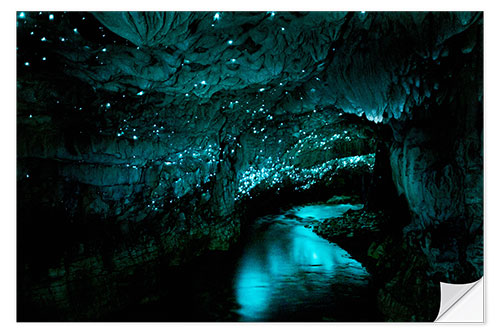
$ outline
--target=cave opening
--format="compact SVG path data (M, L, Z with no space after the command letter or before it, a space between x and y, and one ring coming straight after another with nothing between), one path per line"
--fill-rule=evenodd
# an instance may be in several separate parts
M215 12L17 12L17 177L18 321L433 321L439 308L439 282L464 283L477 280L483 275L482 172L483 163L482 66L482 13L472 12Z

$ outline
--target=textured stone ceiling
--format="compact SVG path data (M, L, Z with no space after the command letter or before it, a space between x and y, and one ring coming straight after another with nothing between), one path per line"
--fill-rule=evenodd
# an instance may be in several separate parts
M428 66L430 62L446 56L448 40L471 26L480 16L470 13L396 13L392 14L332 12L300 13L95 13L96 17L109 29L138 46L138 50L108 47L106 55L99 56L105 63L108 56L114 60L105 67L92 67L84 73L106 89L119 91L126 88L147 93L161 92L180 105L188 103L190 94L207 100L215 94L229 97L234 94L245 100L260 99L269 100L275 112L332 105L358 115L365 113L368 118L380 121L385 111L385 118L399 117L401 112L421 103L425 97L429 97L437 80L422 73L420 66ZM464 45L462 52L467 53L475 45Z
M473 24L480 18L478 13L441 13L311 12L307 13L267 12L156 12L136 13L102 12L93 14L107 28L119 36L113 36L101 26L102 38L87 38L85 33L74 33L73 27L83 24L75 18L57 14L49 33L46 43L54 45L65 60L67 73L89 83L93 88L138 97L132 101L138 104L148 98L158 98L160 104L173 108L185 108L195 104L209 103L230 113L253 109L264 103L273 113L290 112L332 106L360 115L364 113L371 120L395 117L421 103L435 93L437 82L441 79L432 76L428 69L439 64L440 59L448 57L453 36L471 30L471 37L475 37ZM475 38L470 38L471 42L466 39L460 50L465 53L472 51Z
M482 13L419 12L415 13L339 12L165 12L31 13L18 18L18 110L21 139L18 151L20 157L65 161L58 172L64 177L99 186L141 184L152 167L155 180L163 172L157 165L172 169L168 180L159 184L168 188L174 187L177 198L214 177L226 162L238 171L235 182L242 193L246 191L247 175L257 180L268 177L282 183L282 175L275 176L270 170L293 168L326 168L329 160L367 152L359 142L372 136L364 118L376 122L410 118L430 108L434 110L460 96L461 86L454 83L481 79L469 56L476 46L482 27Z

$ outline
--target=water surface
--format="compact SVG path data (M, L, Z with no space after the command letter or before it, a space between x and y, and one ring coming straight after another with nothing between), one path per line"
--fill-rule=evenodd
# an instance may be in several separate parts
M180 322L203 321L346 321L380 321L380 316L376 311L376 295L370 284L370 276L364 267L339 246L329 242L315 234L310 226L313 221L339 216L350 209L360 209L363 205L333 204L298 206L281 214L261 217L252 225L242 246L234 251L210 253L183 267L162 269L158 274L158 291L147 299L103 319L109 321L175 321Z
M238 263L235 279L235 290L237 302L241 307L238 312L242 321L254 321L325 320L334 320L342 302L351 302L362 295L352 291L357 289L361 293L368 287L369 275L363 266L337 245L329 242L315 234L308 226L308 221L340 216L349 209L361 209L362 205L344 205L315 205L298 207L279 215L261 217L256 221L252 231L252 235ZM345 309L341 309L341 316L345 314Z

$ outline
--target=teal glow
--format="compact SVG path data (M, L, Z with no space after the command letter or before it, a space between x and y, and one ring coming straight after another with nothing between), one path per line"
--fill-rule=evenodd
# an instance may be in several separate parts
M309 210L305 210L301 207L287 212L282 215L264 217L256 221L254 236L240 260L235 281L236 299L240 306L239 312L242 321L266 321L282 311L293 310L297 304L321 304L332 301L335 297L331 292L330 285L335 284L344 284L352 286L366 285L368 274L365 268L338 245L331 243L315 234L311 229L294 219L286 218L287 214L297 214L298 211L307 216L312 214L321 218L328 216L338 216L350 208L358 209L358 206L344 205L317 205Z
M364 207L362 204L353 205L347 204L342 204L338 205L315 205L303 206L292 210L292 213L302 218L313 218L317 220L322 220L335 217L339 217L349 209L354 210L358 210Z
M241 306L241 310L240 314L244 317L249 319L254 318L258 318L264 316L269 304L268 300L271 295L270 285L271 279L267 272L262 267L262 263L254 258L250 258L242 265L236 288L237 298L238 302Z
M238 200L247 195L252 189L261 184L266 184L269 186L274 186L289 181L300 184L297 189L305 190L320 181L323 177L334 176L337 170L361 168L366 167L372 170L374 165L375 158L375 154L353 156L330 160L320 165L314 166L308 169L302 168L298 168L293 165L296 154L292 154L287 159L273 158L261 159L257 156L260 167L252 166L239 175L238 194L235 198ZM293 148L299 155L302 151L302 149L306 144L314 149L327 150L338 141L349 141L352 139L346 135L337 134L324 141L315 141L318 135L309 135L302 140L298 140L297 145ZM259 132L254 126L253 133L257 134L264 131L263 127ZM261 142L265 142L266 137L264 136Z

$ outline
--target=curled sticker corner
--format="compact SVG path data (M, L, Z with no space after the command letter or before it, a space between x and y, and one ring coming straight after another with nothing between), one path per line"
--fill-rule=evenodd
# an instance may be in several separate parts
M484 322L484 288L483 277L474 282L466 284L453 284L440 282L441 299L440 300L440 310L434 322L456 322L467 322L480 323Z

